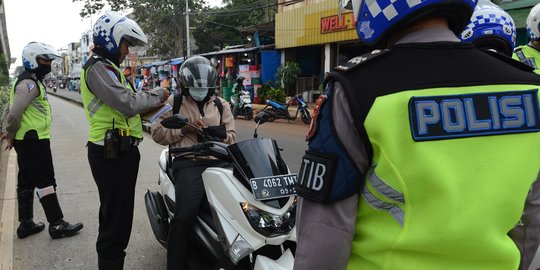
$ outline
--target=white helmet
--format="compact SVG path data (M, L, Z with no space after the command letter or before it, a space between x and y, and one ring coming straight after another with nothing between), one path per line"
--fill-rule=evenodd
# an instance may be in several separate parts
M23 48L22 56L22 60L24 68L28 70L33 70L38 68L37 58L41 58L47 60L53 60L61 57L57 50L49 45L39 42L31 42Z
M148 41L147 37L136 22L114 11L108 11L97 20L93 28L93 42L109 52L109 53L114 55L119 53L119 46L122 39L126 39L132 46L145 45Z
M536 4L530 11L526 21L527 31L528 34L531 40L535 40L540 39L540 4Z

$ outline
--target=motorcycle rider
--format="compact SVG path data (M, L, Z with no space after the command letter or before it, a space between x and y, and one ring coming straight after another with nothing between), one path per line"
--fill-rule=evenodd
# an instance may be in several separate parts
M540 75L540 25L538 22L540 19L540 3L534 6L530 11L527 18L526 23L527 29L527 33L531 41L527 45L523 45L515 48L513 58L522 62L534 68L534 72Z
M530 68L513 60L460 41L457 37L466 27L476 4L477 0L372 1L352 0L358 35L362 43L382 48L354 58L336 68L325 81L325 92L319 99L308 136L309 148L303 159L297 190L300 196L297 215L297 246L294 270L343 269L505 269L528 268L540 242L539 199L540 144L539 95L540 81ZM521 111L515 118L506 113L509 107Z
M516 28L513 19L508 13L498 6L487 0L480 0L475 8L474 12L465 30L462 32L460 37L463 42L469 42L480 48L494 51L501 54L511 57L513 52L516 40Z
M245 77L241 76L240 76L238 77L237 77L234 84L233 85L231 97L231 104L232 108L230 109L234 112L236 110L238 110L239 109L234 107L237 107L239 105L240 101L240 94L242 90L245 90L245 88L243 84Z
M128 244L132 228L135 190L140 158L138 146L143 137L142 122L139 114L159 106L168 96L168 92L160 87L148 92L137 93L119 67L129 52L129 46L143 45L147 43L147 37L136 22L114 11L108 11L95 22L93 30L93 54L81 71L81 95L87 120L90 126L87 146L89 164L98 189L100 202L99 215L99 232L96 244L99 269L123 269L126 248Z
M159 120L154 123L151 130L152 138L156 143L173 147L189 147L206 139L202 135L201 128L208 128L208 134L216 140L229 144L234 143L236 136L234 120L228 103L214 95L217 77L217 73L209 60L201 56L193 56L182 63L179 74L181 93L172 96L166 101L183 116L187 117L191 125L187 125L180 129L168 129L162 126ZM202 200L204 196L204 188L201 174L209 167L218 167L227 166L227 163L220 161L208 156L184 156L175 158L172 166L174 178L176 203L174 217L170 222L169 228L167 258L167 269L172 270L185 269L188 248L187 246L189 234L194 224ZM167 118L173 114L169 111L162 116Z
M17 78L10 92L10 102L4 109L3 132L1 139L7 139L6 149L15 148L19 170L18 174L17 195L19 220L20 224L17 230L17 237L23 238L41 231L46 227L42 222L33 223L33 212L34 190L35 190L44 210L49 226L49 234L53 239L74 235L84 227L82 223L71 224L63 219L63 215L56 192L57 188L50 145L51 110L44 84L43 79L51 70L51 62L60 57L59 53L49 45L39 42L31 42L23 48L22 58L24 70Z

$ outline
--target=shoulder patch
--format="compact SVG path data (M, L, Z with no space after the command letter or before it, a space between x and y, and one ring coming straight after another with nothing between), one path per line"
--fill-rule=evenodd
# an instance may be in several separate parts
M323 103L327 100L327 94L326 93L322 94L321 94L317 100L312 117L312 121L311 121L309 130L306 136L306 141L308 141L315 135L318 128L318 120L319 112Z
M389 49L385 49L381 50L379 48L368 53L355 57L351 59L346 63L335 67L336 70L345 71L349 71L354 69L357 67L378 57L386 54L391 51Z
M28 82L27 85L28 91L30 92L35 88L35 84L32 82Z
M107 72L111 77L114 80L120 81L119 80L115 71L114 68L110 67L106 65L105 64L105 68Z

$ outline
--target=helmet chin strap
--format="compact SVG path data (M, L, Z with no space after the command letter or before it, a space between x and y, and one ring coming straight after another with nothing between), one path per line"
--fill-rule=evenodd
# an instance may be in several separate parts
M117 66L119 66L120 62L120 54L113 54L109 53L106 49L102 48L98 45L94 45L96 46L91 51L109 60Z

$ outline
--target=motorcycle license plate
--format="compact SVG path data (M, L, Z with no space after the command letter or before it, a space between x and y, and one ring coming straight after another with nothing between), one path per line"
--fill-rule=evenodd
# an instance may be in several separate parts
M297 194L295 188L298 178L297 174L289 174L285 175L271 176L266 177L252 178L250 180L253 193L256 200L264 200L273 199L292 196Z

